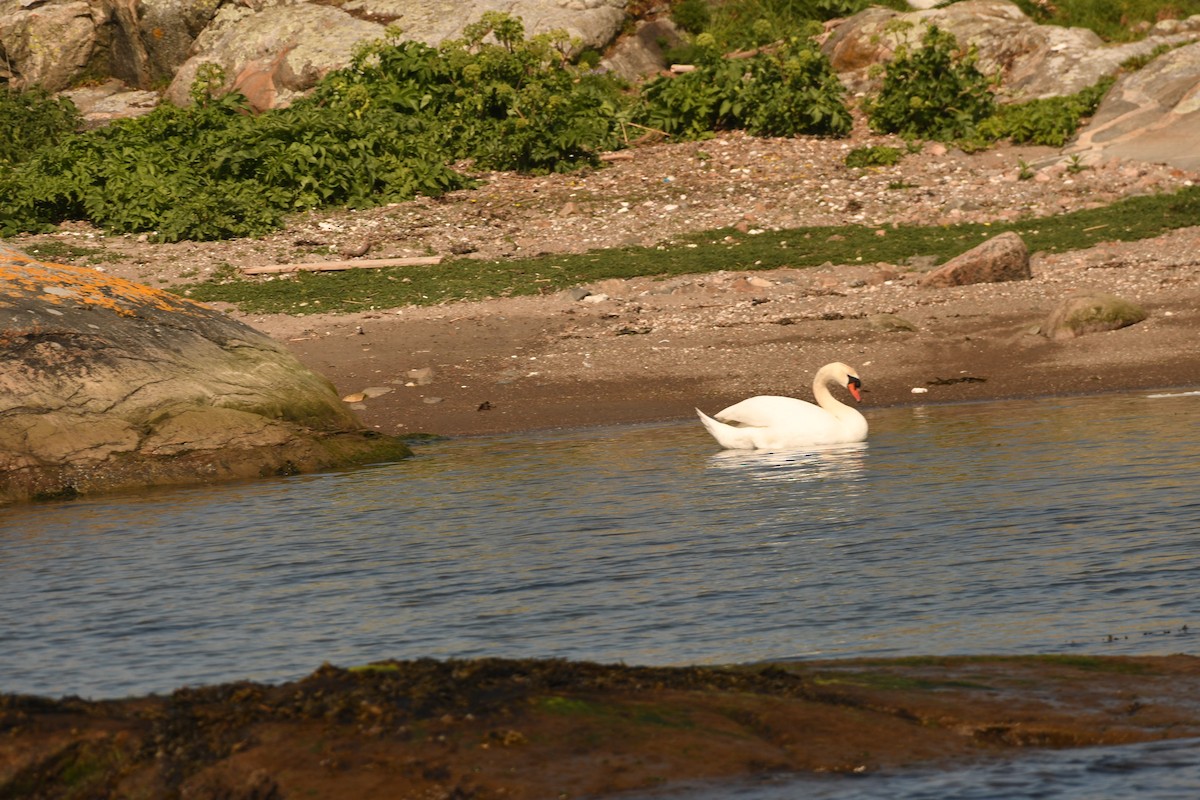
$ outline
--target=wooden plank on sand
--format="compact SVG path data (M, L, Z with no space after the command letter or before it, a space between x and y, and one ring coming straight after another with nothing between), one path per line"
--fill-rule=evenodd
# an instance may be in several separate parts
M247 275L270 274L317 271L336 271L363 268L378 268L398 266L412 266L435 265L441 263L443 256L427 256L425 257L410 257L383 259L359 259L355 260L272 265L242 268L241 272Z

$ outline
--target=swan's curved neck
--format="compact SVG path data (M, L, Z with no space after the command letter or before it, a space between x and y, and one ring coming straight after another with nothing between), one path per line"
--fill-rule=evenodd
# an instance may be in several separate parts
M814 379L813 388L813 393L818 405L836 416L840 416L845 412L855 410L834 397L828 387L836 381L826 370L820 370Z

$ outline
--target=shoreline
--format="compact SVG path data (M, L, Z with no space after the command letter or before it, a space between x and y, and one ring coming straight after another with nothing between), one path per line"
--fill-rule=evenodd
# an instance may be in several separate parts
M304 364L329 378L366 428L390 434L484 435L693 418L697 407L710 412L755 394L783 394L811 400L811 377L822 364L841 360L858 369L864 383L861 410L906 405L1069 396L1200 386L1200 226L1141 241L1103 244L1085 251L1032 255L1032 280L935 289L917 286L920 273L879 265L714 273L669 279L610 280L586 287L588 298L566 293L340 315L235 315L285 344ZM1100 291L1116 294L1144 306L1149 318L1127 328L1055 342L1035 332L1053 308L1068 295Z
M953 657L787 662L739 667L635 667L555 660L385 661L352 670L326 665L300 680L274 685L246 681L180 689L170 694L101 701L0 695L0 723L10 732L0 753L0 791L85 793L90 797L175 796L206 798L347 798L393 796L500 798L600 797L635 791L678 789L693 781L721 781L787 775L892 773L911 767L948 768L980 759L1018 757L1021 751L1160 741L1200 736L1195 696L1200 688L1200 658L1177 655L1150 657L1086 656Z

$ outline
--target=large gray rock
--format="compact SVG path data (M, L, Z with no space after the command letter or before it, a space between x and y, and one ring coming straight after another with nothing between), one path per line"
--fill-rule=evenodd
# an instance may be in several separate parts
M46 4L21 2L17 0L0 0L0 55L0 77L17 89L40 86L51 92L66 88L86 68L96 46L100 11L84 0Z
M37 261L0 244L0 332L6 355L0 366L0 503L157 485L191 483L313 470L403 457L409 453L401 441L364 432L325 379L307 369L275 341L217 311L173 295L86 269Z
M1108 94L1090 123L1081 131L1066 153L1081 155L1084 163L1095 163L1114 159L1164 163L1188 170L1200 170L1200 42L1162 54L1141 70L1122 76Z
M194 42L210 23L218 11L219 3L214 0L134 0L138 5L137 31L145 52L146 70L154 82L172 78L178 70L191 56Z
M669 18L639 21L632 34L622 37L602 61L602 67L632 83L638 82L657 73L670 66L666 62L664 47L674 47L683 43L683 38L675 25Z

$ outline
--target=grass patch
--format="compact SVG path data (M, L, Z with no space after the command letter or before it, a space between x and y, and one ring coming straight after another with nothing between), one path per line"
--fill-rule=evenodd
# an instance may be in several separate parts
M936 257L938 264L1008 230L1020 234L1031 251L1058 252L1089 247L1103 241L1129 241L1152 237L1177 228L1200 224L1200 187L1189 187L1177 193L1128 198L1102 208L1007 223L967 223L950 226L899 226L877 236L878 226L809 227L749 234L727 228L695 234L658 247L639 247L501 261L456 259L434 266L301 274L271 280L231 278L174 286L173 291L201 301L234 303L247 313L286 313L351 312L412 305L423 306L486 298L548 293L609 278L664 277L726 270L747 271L818 266L826 262L903 264L915 256Z
M29 245L22 249L25 253L39 260L51 262L90 265L124 260L124 256L110 252L103 248L83 246L57 241L51 241Z

